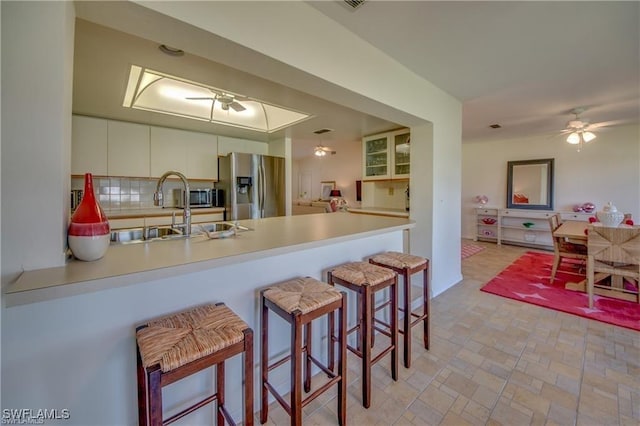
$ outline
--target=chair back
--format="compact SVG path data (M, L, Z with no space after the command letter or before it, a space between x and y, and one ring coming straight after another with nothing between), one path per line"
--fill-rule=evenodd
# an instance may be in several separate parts
M640 226L628 227L616 227L616 228L600 226L588 225L588 255L593 257L596 265L600 264L605 267L609 267L615 269L621 268L628 269L629 266L636 265L640 265Z
M554 232L561 224L562 223L560 213L553 214L555 215L550 216L548 220L550 225L551 231L552 232Z
M555 253L559 253L561 249L562 243L565 239L563 237L559 237L553 236L553 232L557 230L560 225L560 214L554 214L548 218L549 225L551 230L553 243Z

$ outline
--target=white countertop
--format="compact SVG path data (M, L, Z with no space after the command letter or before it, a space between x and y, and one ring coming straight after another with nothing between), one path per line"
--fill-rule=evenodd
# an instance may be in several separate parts
M170 207L166 208L160 207L152 207L154 208L140 209L103 209L109 219L139 218L163 216L170 216L174 213L182 215L183 209ZM216 213L221 213L225 211L225 207L214 207L210 208L192 208L191 211L192 215Z
M240 233L233 238L211 240L203 236L196 236L186 239L123 245L111 245L103 258L92 262L85 262L72 259L64 266L23 272L16 282L8 286L4 296L7 306L29 303L76 295L209 269L219 266L272 256L358 238L391 232L414 227L414 222L400 218L342 213L326 214L316 214L238 221L242 225L253 230Z
M408 218L410 213L404 209L387 208L379 207L349 207L347 210L350 212L355 213L375 215L401 217Z

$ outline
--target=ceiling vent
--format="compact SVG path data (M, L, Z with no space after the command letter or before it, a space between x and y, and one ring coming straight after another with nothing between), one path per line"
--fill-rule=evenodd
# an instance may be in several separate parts
M365 1L366 0L344 0L344 3L354 10L361 6Z
M489 127L493 129L498 129L502 127L501 125L497 124L491 124Z
M318 129L320 130L313 131L313 133L318 134L322 134L327 133L333 131L333 129L324 128L322 129Z

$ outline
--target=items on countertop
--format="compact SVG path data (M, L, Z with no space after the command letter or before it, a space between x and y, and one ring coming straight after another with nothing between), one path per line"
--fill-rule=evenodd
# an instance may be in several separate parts
M102 258L105 254L109 246L110 240L110 229L107 217L95 197L91 172L85 174L84 193L83 198L75 212L72 216L68 231L68 244L73 254L77 259L85 261L93 261Z

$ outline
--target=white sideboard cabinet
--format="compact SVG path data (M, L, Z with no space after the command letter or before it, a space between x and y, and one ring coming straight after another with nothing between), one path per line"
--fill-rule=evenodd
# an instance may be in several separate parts
M553 215L560 213L562 220L569 220L586 221L594 214L566 212L513 209L487 208L475 208L475 227L476 231L474 240L481 240L490 242L520 245L544 249L553 249L553 244L549 222L549 218Z

